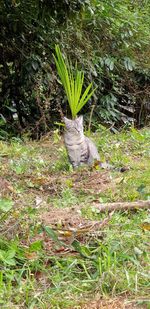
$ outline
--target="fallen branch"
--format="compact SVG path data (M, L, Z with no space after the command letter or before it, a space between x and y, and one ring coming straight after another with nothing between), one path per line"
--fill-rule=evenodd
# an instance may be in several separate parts
M141 200L134 202L123 202L109 203L105 203L101 204L95 203L92 204L92 207L94 207L100 210L100 212L112 211L121 210L140 209L138 208L149 209L150 209L150 200L145 201Z

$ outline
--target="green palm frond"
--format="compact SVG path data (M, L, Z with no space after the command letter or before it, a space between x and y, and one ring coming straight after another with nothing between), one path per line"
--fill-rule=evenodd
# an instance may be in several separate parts
M75 118L77 114L83 107L87 102L93 94L96 88L92 90L92 83L90 83L88 87L85 90L83 94L82 93L83 86L84 82L84 72L77 69L77 64L76 66L76 70L74 71L68 61L65 62L64 58L58 45L55 45L55 51L56 55L53 55L54 57L55 62L57 70L59 76L66 93L72 115L72 118Z

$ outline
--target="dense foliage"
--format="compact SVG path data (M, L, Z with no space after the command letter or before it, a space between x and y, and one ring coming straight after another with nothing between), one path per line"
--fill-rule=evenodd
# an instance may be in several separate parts
M91 82L98 88L83 113L89 113L93 104L95 105L93 117L99 122L121 126L133 122L138 126L148 124L150 108L149 102L150 88L150 68L149 51L150 35L149 31L150 25L150 5L148 0L141 1L137 0L100 0L52 0L26 0L3 0L0 6L0 52L1 56L0 61L0 138L7 138L8 134L22 133L30 130L34 137L39 137L42 132L46 132L53 127L55 120L60 120L60 108L67 114L66 101L62 87L58 80L52 55L55 44L59 43L65 54L70 57L73 62L78 62L78 66L84 70L86 79L85 87Z

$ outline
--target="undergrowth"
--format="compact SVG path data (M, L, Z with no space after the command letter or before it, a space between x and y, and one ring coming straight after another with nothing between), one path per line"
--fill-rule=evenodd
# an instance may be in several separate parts
M149 290L149 256L148 252L149 230L149 220L147 210L122 211L114 213L106 226L98 232L79 239L75 237L68 243L59 240L54 229L45 223L43 213L50 216L52 209L58 211L62 209L80 206L84 206L80 211L83 219L95 220L100 221L106 218L108 214L103 214L91 207L93 201L100 202L150 200L150 149L149 145L150 137L150 129L146 128L140 131L133 129L127 132L113 134L100 126L93 137L98 147L102 161L108 161L115 167L127 166L130 168L124 173L119 173L116 169L104 172L99 168L96 175L102 175L106 173L112 184L101 191L97 191L97 187L85 192L83 184L91 177L93 171L87 169L84 177L85 170L78 170L76 183L74 179L74 173L68 162L64 146L60 140L55 141L55 136L50 140L45 140L38 142L23 142L18 139L10 143L0 142L1 193L0 200L0 227L1 231L0 248L0 308L72 308L76 305L80 306L85 300L91 298L95 295L113 297L119 295L127 295L130 300L136 300L137 304L148 304ZM56 224L61 230L63 227L60 218ZM79 181L79 188L76 190Z

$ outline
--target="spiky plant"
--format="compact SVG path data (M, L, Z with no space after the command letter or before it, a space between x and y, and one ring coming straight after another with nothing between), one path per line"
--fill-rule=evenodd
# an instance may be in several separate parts
M63 86L66 93L70 108L73 120L76 117L79 112L91 97L93 94L96 88L92 90L92 81L87 87L83 93L84 73L83 71L79 71L76 66L75 70L73 70L71 63L70 65L67 59L66 62L59 47L59 45L55 45L55 53L54 58L57 69L57 71Z

